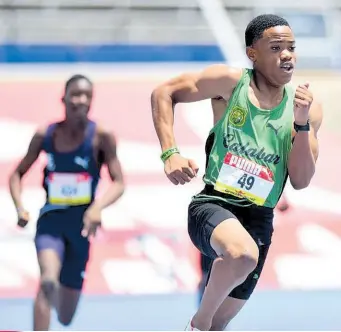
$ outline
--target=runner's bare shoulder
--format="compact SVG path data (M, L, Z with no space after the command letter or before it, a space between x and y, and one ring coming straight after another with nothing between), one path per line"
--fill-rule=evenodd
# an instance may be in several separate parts
M36 129L35 136L37 136L39 138L43 139L46 135L48 127L48 125L43 125L41 126Z
M225 64L215 64L207 67L203 72L203 74L209 74L217 77L221 77L225 79L230 83L236 85L242 76L243 70L242 68L232 67Z
M46 134L47 128L47 126L42 126L37 129L34 134L29 143L27 151L19 163L14 172L19 174L21 178L26 172L27 172L37 159L39 155L43 148L43 141Z
M101 137L108 135L114 135L113 128L112 128L109 126L108 126L101 124L97 124L96 129L97 134Z
M35 132L31 140L30 145L31 150L33 150L33 153L41 149L44 138L46 135L48 127L48 125L43 125L39 127L38 127Z
M96 130L100 143L100 147L102 148L107 146L108 144L112 146L114 144L116 147L116 137L112 128L109 128L109 127L102 124L96 126Z
M171 96L174 104L179 103L193 102L208 99L215 98L219 96L228 99L240 79L242 75L242 69L228 66L224 64L215 64L209 66L198 72L188 72L171 79L165 82L156 88L153 93L153 96L161 98L165 96Z
M230 97L232 92L238 83L242 76L243 70L242 68L238 68L229 66L225 64L216 64L208 67L201 73L202 77L215 77L219 86L221 93L211 98L218 99L225 99L227 102Z

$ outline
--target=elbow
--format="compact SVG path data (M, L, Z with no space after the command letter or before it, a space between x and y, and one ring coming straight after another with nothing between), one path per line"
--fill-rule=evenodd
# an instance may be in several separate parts
M308 187L310 183L310 179L302 179L298 181L297 179L296 181L291 179L290 181L292 186L295 190L300 190L304 189Z
M161 85L156 88L153 91L151 95L151 99L152 105L158 105L160 101L168 101L174 104L176 103L171 92L171 90L169 86L167 85ZM153 111L155 108L156 107L153 107Z
M126 189L126 187L124 183L122 183L121 189L120 194L121 192L121 197L123 195Z
M9 185L12 185L14 182L19 180L20 181L22 176L18 173L20 172L14 171L9 177Z
M122 181L124 180L117 182L118 188L119 188L118 191L119 195L118 196L120 197L124 194L126 187L124 182Z
M306 188L309 186L312 179L315 173L315 165L316 164L312 163L306 166L302 165L299 167L293 164L291 165L289 164L288 170L291 186L296 190L301 190Z
M8 179L9 184L11 184L13 181L14 177L14 173L10 174L10 175Z
M152 102L156 101L166 94L166 86L162 85L157 87L152 91L151 98Z

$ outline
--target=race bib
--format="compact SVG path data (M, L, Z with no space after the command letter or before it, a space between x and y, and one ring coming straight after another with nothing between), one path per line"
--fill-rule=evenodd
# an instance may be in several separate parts
M59 205L80 205L87 204L91 202L91 187L92 177L87 173L50 173L48 180L48 195L50 204Z
M272 189L274 184L272 172L266 167L241 157L234 155L231 153L227 153L222 166L220 170L219 175L214 188L217 191L232 195L238 197L247 199L253 202L257 205L264 205L265 202Z

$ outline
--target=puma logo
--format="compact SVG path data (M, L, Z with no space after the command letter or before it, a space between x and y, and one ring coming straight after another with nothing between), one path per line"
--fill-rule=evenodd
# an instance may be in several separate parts
M281 126L280 126L277 128L274 127L271 123L267 123L266 127L269 128L270 128L275 132L276 136L278 135L278 131L283 127Z
M78 156L77 155L74 159L75 164L76 164L84 168L84 169L88 169L89 159L90 158L82 158Z

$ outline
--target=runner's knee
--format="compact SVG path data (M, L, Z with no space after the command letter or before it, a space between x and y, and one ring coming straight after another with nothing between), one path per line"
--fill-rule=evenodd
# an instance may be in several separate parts
M40 282L40 290L44 297L51 303L53 303L59 284L58 280L54 278L45 278L43 276Z
M235 267L236 274L240 274L240 277L247 275L253 271L256 267L258 262L259 252L258 248L256 244L253 240L248 241L237 241L230 243L226 243L222 245L221 255L222 259Z
M259 250L257 245L237 219L229 218L217 225L212 234L210 241L212 247L218 256L220 257L231 266L232 264L236 272L241 274L243 276L253 271L257 266L259 254Z

